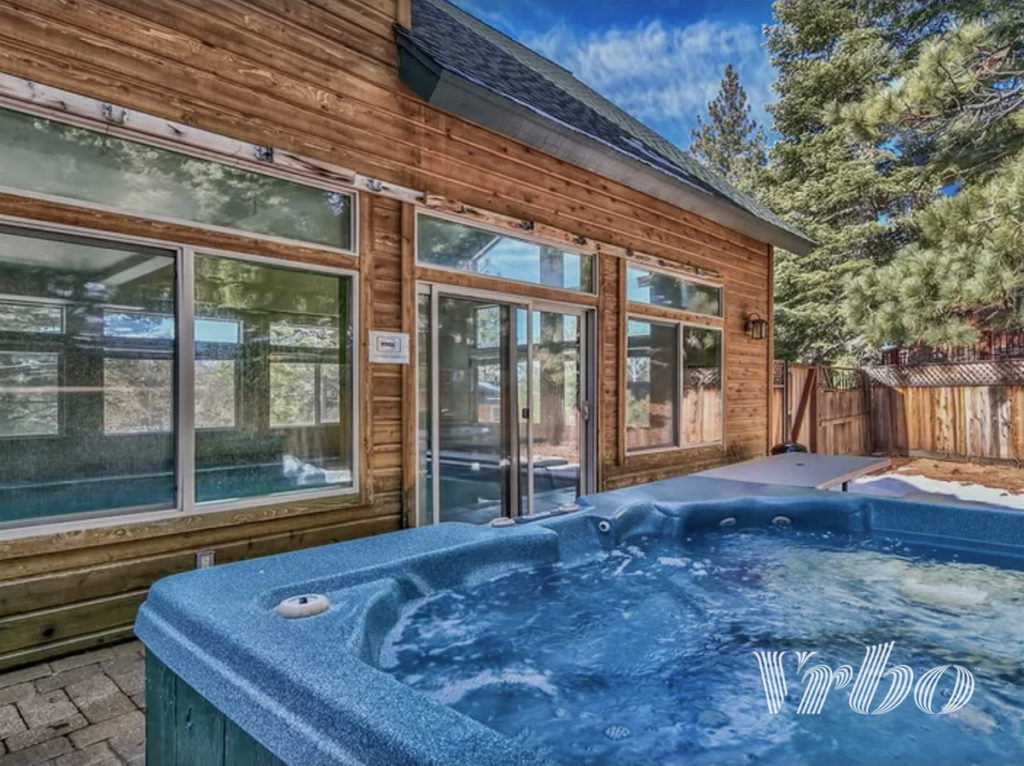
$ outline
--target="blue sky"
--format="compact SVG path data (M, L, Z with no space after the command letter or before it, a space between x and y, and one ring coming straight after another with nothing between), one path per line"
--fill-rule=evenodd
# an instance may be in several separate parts
M725 64L733 63L751 102L753 117L768 125L764 105L772 100L770 86L775 77L763 45L762 26L771 22L771 0L660 0L656 3L625 0L454 0L460 7L572 71L574 75L684 149L688 145L697 115L706 114L706 104L715 97Z

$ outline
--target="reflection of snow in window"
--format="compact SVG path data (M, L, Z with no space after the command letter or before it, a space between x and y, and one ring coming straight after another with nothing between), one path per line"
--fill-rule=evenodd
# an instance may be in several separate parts
M58 389L59 383L59 357L58 353L12 352L0 352L0 437L38 436L58 434L60 430Z
M0 302L0 331L20 333L63 334L63 307L28 303Z
M283 322L272 322L270 328L270 340L272 345L309 348L339 348L340 333L337 325L302 325Z

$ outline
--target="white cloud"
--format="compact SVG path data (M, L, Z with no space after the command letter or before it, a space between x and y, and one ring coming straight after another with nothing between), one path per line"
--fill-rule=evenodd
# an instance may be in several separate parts
M543 34L523 36L522 42L573 72L576 77L607 97L625 110L683 146L689 143L689 130L696 124L696 116L706 114L706 105L716 97L725 64L733 64L747 93L754 118L766 126L769 120L763 106L771 99L770 85L775 78L759 27L750 24L701 21L687 26L666 27L659 19L629 28L613 28L580 34L562 22Z

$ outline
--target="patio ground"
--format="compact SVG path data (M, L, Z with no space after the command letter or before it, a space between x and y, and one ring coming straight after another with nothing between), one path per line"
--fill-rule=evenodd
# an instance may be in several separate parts
M141 643L134 641L20 669L0 675L0 766L144 766L144 649Z

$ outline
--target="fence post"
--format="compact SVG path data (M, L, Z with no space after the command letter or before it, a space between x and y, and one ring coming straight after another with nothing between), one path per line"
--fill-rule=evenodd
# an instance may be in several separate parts
M787 360L784 364L783 389L782 397L783 399L782 441L789 441L788 437L791 427L791 405L790 396L792 369L791 368L791 362Z
M822 451L821 445L824 426L822 420L821 405L823 382L822 369L822 365L816 365L814 371L814 376L815 380L813 405L814 409L814 417L813 422L815 426L812 439L813 443L813 447L812 452L817 453Z
M870 377L862 368L859 372L861 379L862 388L864 393L864 410L867 416L866 431L866 439L867 455L874 455L874 432L873 409L873 389Z

